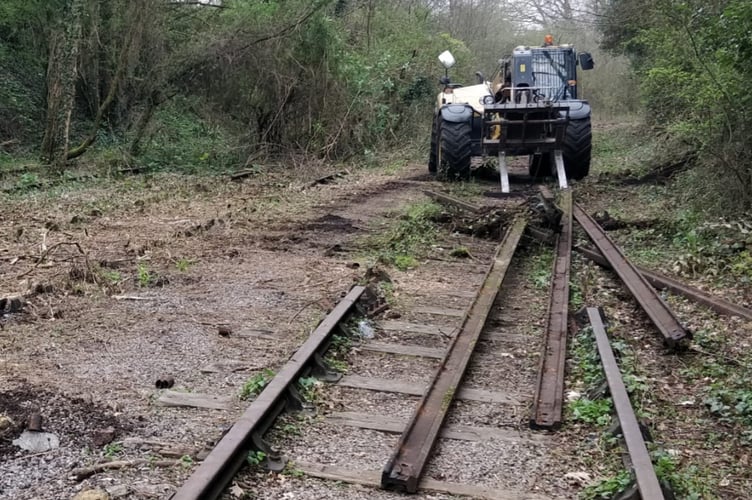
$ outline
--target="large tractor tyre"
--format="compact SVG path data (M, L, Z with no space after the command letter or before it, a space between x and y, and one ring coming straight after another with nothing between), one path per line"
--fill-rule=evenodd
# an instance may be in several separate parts
M441 120L438 136L440 144L437 150L437 156L438 176L443 180L453 181L458 180L465 180L470 177L472 148L471 139L472 128L470 122L450 122Z
M533 154L529 155L528 171L530 176L537 180L546 177L548 177L552 175L551 153L544 153L540 154Z
M438 121L436 115L434 115L432 124L430 142L430 148L428 165L428 169L429 173L435 175L437 171L437 135Z
M565 140L563 146L563 156L565 171L568 178L579 180L584 178L589 174L591 159L591 139L592 137L590 117L581 119L571 120L567 126Z

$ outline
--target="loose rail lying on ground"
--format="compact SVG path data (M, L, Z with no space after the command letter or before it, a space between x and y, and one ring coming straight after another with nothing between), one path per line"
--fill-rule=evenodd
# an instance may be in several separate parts
M715 297L703 291L685 284L675 279L665 276L644 268L637 267L638 270L653 287L660 290L664 289L698 303L704 305L720 314L735 315L744 318L748 320L752 320L752 310L729 302L721 298ZM604 267L610 267L608 262L601 253L596 250L582 247L576 247L575 250L591 260Z
M432 382L415 411L408 425L399 440L393 454L382 472L381 487L395 489L413 493L417 491L420 478L450 405L458 388L486 320L527 223L526 219L517 219L508 231L504 239L498 248L492 264L474 302L466 314L459 332L453 339L436 373Z
M662 334L666 343L670 346L675 346L689 335L670 309L657 293L611 240L594 220L580 207L575 202L574 207L574 216L623 282Z
M572 240L572 192L568 190L561 193L561 208L563 213L560 224L561 230L557 237L550 296L547 318L546 337L543 350L533 405L533 413L529 424L534 428L557 428L562 422L562 413L567 334L568 328L569 282Z
M622 434L629 453L637 484L642 498L653 500L663 500L664 496L662 491L634 412L629 399L620 371L612 350L601 318L597 308L588 308L587 312L593 329L599 353L621 429Z
M319 325L300 348L275 376L195 471L175 494L172 500L206 500L218 498L245 461L248 450L253 448L254 439L261 436L273 422L274 418L285 408L288 391L310 366L316 357L327 345L333 330L348 314L365 290L363 286L355 286Z
M424 194L435 200L452 205L472 213L480 212L482 208L447 194L428 190L424 190Z

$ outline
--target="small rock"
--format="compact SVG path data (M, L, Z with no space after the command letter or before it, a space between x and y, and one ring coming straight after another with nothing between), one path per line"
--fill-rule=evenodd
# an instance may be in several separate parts
M118 485L114 485L106 489L107 492L111 498L117 498L125 496L129 493L128 485L120 484Z
M583 485L588 483L593 479L589 473L582 471L577 471L575 472L570 472L565 474L563 479L567 480L570 484Z
M38 413L34 413L28 418L27 422L26 429L30 431L36 431L38 432L43 430L42 425L42 416Z
M115 429L111 426L104 429L98 429L93 431L91 435L92 444L97 447L100 447L110 443L114 440L116 433Z
M15 426L15 422L8 416L4 414L0 414L0 435L2 435L6 432L10 430Z
M167 376L162 376L156 380L155 384L156 388L161 389L167 389L173 387L175 382L173 377Z
M219 327L218 325L218 333L220 336L227 337L232 333L232 329L229 327L224 325L220 325Z
M91 490L85 490L80 492L74 496L72 500L109 500L110 498L107 492L100 489L93 489Z
M18 439L12 441L13 444L27 451L38 453L45 452L59 447L59 439L55 434L44 432L24 431Z

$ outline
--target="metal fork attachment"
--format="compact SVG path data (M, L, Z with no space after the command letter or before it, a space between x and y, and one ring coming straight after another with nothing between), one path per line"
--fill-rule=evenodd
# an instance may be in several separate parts
M569 107L559 106L549 102L535 102L525 104L505 103L485 106L482 124L482 144L485 153L498 155L501 188L503 193L510 193L506 156L551 153L557 173L560 189L568 188L563 160L562 148L569 119Z

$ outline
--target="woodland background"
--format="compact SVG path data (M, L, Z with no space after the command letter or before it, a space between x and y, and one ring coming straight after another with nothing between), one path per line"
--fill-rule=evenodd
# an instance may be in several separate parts
M752 76L752 2L745 0L218 0L2 0L0 14L0 170L19 172L22 182L33 184L39 172L61 175L77 166L111 169L137 165L139 169L208 172L313 161L377 163L384 151L404 150L421 159L426 154L434 98L442 71L435 56L451 49L459 63L452 71L454 81L473 83L477 69L490 75L497 61L519 44L539 45L545 33L552 33L558 43L571 43L594 54L596 70L579 74L583 89L601 123L637 119L645 129L644 137L661 145L662 155L685 167L686 201L714 211L742 211L752 205L752 96L747 88Z

